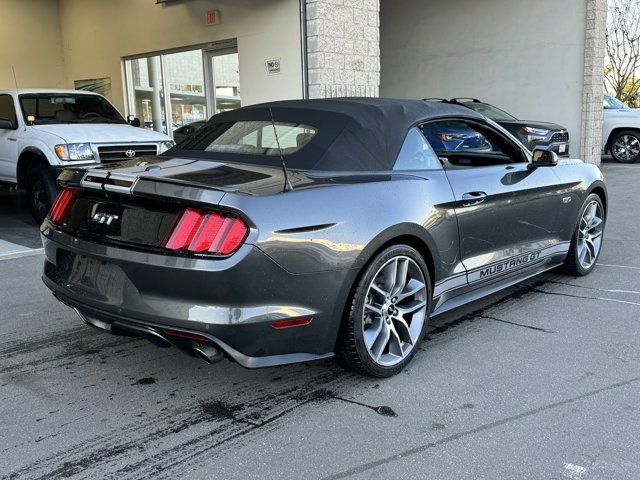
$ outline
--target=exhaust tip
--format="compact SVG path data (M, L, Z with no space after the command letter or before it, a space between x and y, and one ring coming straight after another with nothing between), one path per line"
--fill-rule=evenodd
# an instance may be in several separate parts
M224 358L223 354L216 348L211 345L205 345L196 343L193 349L193 353L199 358L209 364L217 363L223 360Z
M85 315L76 308L73 308L79 317L88 325L101 331L111 332L111 324L94 318L89 317Z

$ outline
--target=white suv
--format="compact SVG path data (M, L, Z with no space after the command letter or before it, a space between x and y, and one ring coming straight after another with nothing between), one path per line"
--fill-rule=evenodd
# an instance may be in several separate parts
M632 163L637 161L640 157L640 109L631 109L621 101L610 95L604 94L603 141L604 153L611 153L614 159L623 163Z
M125 120L112 104L103 96L87 91L30 89L17 91L0 90L0 183L7 183L26 189L31 211L36 221L41 222L49 210L57 194L56 178L59 169L71 166L81 166L133 158L144 155L157 155L171 148L174 143L170 137L154 131L135 127L141 125L137 119Z

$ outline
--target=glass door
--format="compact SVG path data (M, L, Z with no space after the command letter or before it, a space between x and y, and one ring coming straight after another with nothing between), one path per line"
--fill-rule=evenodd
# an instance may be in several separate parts
M170 115L172 131L188 124L207 120L207 104L206 100L204 75L202 63L202 54L200 49L163 55L164 73L169 94L168 108Z
M241 100L239 70L239 60L237 48L228 48L226 49L210 50L204 52L204 61L207 74L207 87L208 91L207 106L211 116L221 112L241 107Z

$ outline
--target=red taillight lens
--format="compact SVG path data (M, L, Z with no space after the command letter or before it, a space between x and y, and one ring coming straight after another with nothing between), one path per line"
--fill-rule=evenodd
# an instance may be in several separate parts
M59 194L54 203L49 213L49 217L54 224L62 224L65 220L77 196L77 191L70 189L64 188Z
M199 253L207 253L227 255L236 251L247 236L248 229L245 223L239 218L233 215L219 212L202 211L194 209L186 209L179 216L177 221L164 242L164 247L171 250Z

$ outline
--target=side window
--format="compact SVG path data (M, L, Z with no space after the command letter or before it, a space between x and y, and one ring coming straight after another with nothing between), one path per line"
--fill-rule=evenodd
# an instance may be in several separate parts
M422 125L421 128L427 140L441 160L445 161L444 168L467 167L477 167L526 162L529 160L520 147L491 126L470 120L455 119L430 122Z
M427 139L436 152L442 152L454 151L459 152L464 151L490 153L503 153L498 146L493 144L482 134L464 122L455 120L445 121L434 122L423 125L423 131Z
M414 127L408 132L397 158L394 166L394 170L426 170L441 169L442 167L439 159L418 128Z
M0 95L0 118L8 120L12 122L15 127L17 127L17 118L13 98L9 95Z

